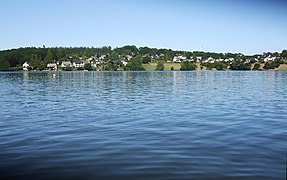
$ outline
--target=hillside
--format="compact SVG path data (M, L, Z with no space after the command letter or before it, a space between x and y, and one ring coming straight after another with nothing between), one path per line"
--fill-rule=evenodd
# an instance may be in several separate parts
M173 50L169 49L161 49L145 47L137 47L133 45L127 45L129 46L118 47L113 49L109 46L100 47L94 48L96 47L58 47L46 48L45 46L41 47L31 47L6 50L0 51L0 70L23 70L23 64L26 71L27 70L85 70L155 70L158 62L164 62L164 66L162 70L178 70L182 69L187 70L197 69L210 70L214 69L221 70L252 70L250 69L258 70L269 69L286 70L287 50L273 53L269 52L249 56L239 53L222 53L193 51L195 52ZM192 68L182 68L183 63L187 66L192 66ZM188 61L191 65L185 62Z

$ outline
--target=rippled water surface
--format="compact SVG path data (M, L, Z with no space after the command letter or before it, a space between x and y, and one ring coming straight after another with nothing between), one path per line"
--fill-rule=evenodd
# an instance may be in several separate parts
M273 71L247 72L225 71L221 72L213 71L172 72L32 72L0 73L0 179L11 179L163 179L285 179L286 167L287 135L287 71Z

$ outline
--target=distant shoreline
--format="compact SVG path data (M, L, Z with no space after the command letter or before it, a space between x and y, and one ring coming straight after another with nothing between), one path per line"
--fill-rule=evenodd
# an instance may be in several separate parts
M223 70L210 69L203 69L187 70L187 71L175 69L173 70L161 70L163 71L155 70L147 70L137 71L138 72L161 72L176 71L180 71L184 72L191 71L222 71L220 72L227 71L287 71L287 65L280 65L279 68L271 69L266 69L252 70L233 70L229 69ZM20 70L4 70L6 71L0 70L0 72L130 72L133 70L118 70L114 71L110 70L89 70L91 71L83 70L73 70L69 71L59 70L32 70L28 71ZM132 71L135 72L137 72L136 71Z
M273 53L269 52L261 54L249 56L246 56L240 53L220 53L196 51L191 52L187 51L182 51L167 49L161 49L145 47L137 47L133 45L129 45L112 49L110 46L106 47L92 48L83 47L67 48L56 47L52 48L38 48L32 47L15 49L4 51L0 51L0 71L58 71L72 71L76 70L101 71L115 71L119 70L130 71L140 71L144 70L151 71L160 70L158 71L169 70L181 70L185 71L190 70L271 70L287 70L287 50Z
M260 64L261 68L257 70L249 69L251 70L237 70L239 71L267 71L271 70L276 71L286 71L287 69L287 64L280 64L278 68L272 69L265 69L263 68L264 64ZM164 70L162 71L180 71L180 63L164 63ZM21 69L17 70L13 70L1 71L0 72L22 72L20 71L27 72L68 72L70 71L60 70L33 70L25 71ZM209 69L205 67L204 66L201 70L200 65L201 64L196 64L197 66L198 67L194 70L201 71L236 71L236 70L228 69L220 70L216 70L216 68ZM156 69L156 63L149 63L147 64L143 64L143 67L146 69L143 71L159 71L157 70ZM110 70L90 70L91 71L112 71ZM69 70L72 71L82 71L84 72L89 70L87 70ZM115 70L118 71L131 71L129 70ZM174 67L174 69L172 70L171 69L171 67ZM253 66L254 66L255 62L254 64L250 64Z

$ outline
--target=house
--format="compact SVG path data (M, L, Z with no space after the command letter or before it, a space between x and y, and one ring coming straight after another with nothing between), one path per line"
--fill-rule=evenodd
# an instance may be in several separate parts
M268 57L264 58L264 62L272 61L276 60L277 57L272 57L270 54Z
M215 60L211 57L210 57L206 60L211 61Z
M173 61L174 62L180 62L180 59L176 56L174 56Z
M181 59L181 61L187 60L187 57L183 56L184 55L180 55L177 57Z
M207 60L207 62L212 63L216 62L215 61L212 57L209 57Z
M160 57L160 56L156 54L154 55L149 56L152 58L150 59L159 59Z
M126 55L126 58L129 62L132 58L132 56L130 55Z
M194 61L193 57L188 58L186 60L190 62L194 62L195 60Z
M48 63L47 66L48 69L53 70L57 70L57 64L55 63Z
M75 61L74 63L73 61L73 65L72 63L73 67L79 68L82 67L84 67L84 62L82 61Z
M174 62L181 62L187 60L187 57L180 55L176 55L178 56L174 56L173 61Z
M195 58L199 61L203 60L202 59L202 57L201 58L200 56Z
M28 63L26 61L22 66L24 71L28 71L29 66L30 67Z
M234 60L234 58L228 58L223 61L225 62L233 62Z
M61 65L61 67L71 67L72 65L73 64L69 61L63 61Z
M244 64L251 63L251 60L250 59L246 59L244 63Z
M103 54L99 56L99 60L104 60L106 57L107 56Z
M97 57L96 56L92 56L87 60L92 61L97 59Z
M121 60L122 64L125 66L129 63L124 60Z
M95 64L100 64L104 62L103 60L97 60L96 59Z

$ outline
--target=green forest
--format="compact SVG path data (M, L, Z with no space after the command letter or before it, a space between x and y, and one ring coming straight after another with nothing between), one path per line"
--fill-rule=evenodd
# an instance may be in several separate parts
M142 70L150 70L145 68L148 65L154 65L154 70L165 70L164 66L169 63L180 64L180 68L176 69L173 65L169 70L186 70L205 69L209 70L213 69L220 70L258 70L278 68L281 64L286 64L287 54L287 49L280 52L271 53L271 52L249 56L238 53L222 53L195 51L194 52L182 51L167 49L161 49L145 47L137 47L133 45L123 46L124 47L111 48L110 46L98 47L30 47L6 50L0 51L0 71L16 71L23 70L22 66L26 61L29 65L29 70L41 71L42 70L52 70L46 65L53 63L57 65L57 70ZM67 66L61 64L68 61L72 64ZM77 63L83 63L78 66Z

